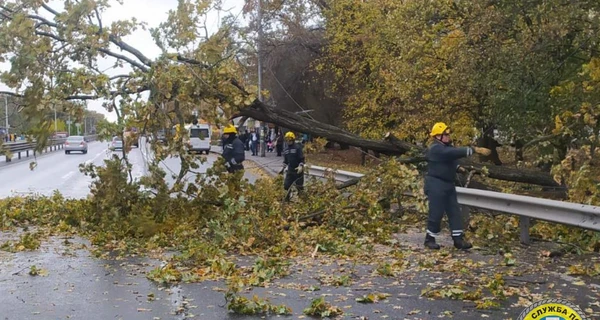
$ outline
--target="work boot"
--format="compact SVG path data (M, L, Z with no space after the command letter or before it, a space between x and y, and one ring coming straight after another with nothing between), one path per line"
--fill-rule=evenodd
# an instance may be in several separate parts
M472 248L472 244L464 239L464 235L459 235L461 236L453 236L454 244L455 248L463 250L466 250Z
M440 249L440 245L436 243L436 239L428 234L427 233L424 244L426 248L431 249L438 250Z

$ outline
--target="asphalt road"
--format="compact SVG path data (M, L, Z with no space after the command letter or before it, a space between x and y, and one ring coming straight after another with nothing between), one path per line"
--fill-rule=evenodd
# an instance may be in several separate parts
M107 142L93 142L88 145L88 154L77 153L65 154L63 150L44 154L36 158L31 157L17 162L0 167L0 175L2 179L0 186L0 197L27 195L50 195L56 190L60 191L67 198L83 198L89 194L89 186L92 179L80 172L79 165L83 163L92 163L96 165L103 165L103 161L111 156ZM145 171L143 157L140 149L134 149L128 154L133 166L132 175L136 178L141 177ZM34 169L30 169L31 164L34 160L37 164Z
M536 301L542 298L565 297L587 311L591 318L600 317L600 280L596 277L573 277L567 275L570 265L600 265L600 258L595 254L549 258L540 253L549 250L544 242L522 248L514 247L516 266L503 266L504 255L475 250L467 253L452 251L436 255L422 249L422 231L395 235L402 258L406 266L393 276L378 276L375 266L318 255L314 258L291 258L290 275L275 281L267 288L247 288L242 294L249 298L255 294L276 304L284 304L292 308L294 315L289 317L268 316L263 318L310 319L301 313L316 297L322 297L345 312L344 319L436 319L441 318L466 319L515 319L526 306L519 298ZM227 311L224 302L225 281L211 281L164 286L146 279L147 272L161 265L162 261L139 256L94 258L88 250L89 242L79 238L51 237L37 251L12 253L0 250L0 319L189 319L258 319L262 316L237 316ZM88 162L100 165L109 155L106 142L90 143L88 154L65 155L62 151L45 154L38 158L35 170L29 169L30 159L0 167L3 184L0 188L0 197L34 193L48 195L57 189L67 197L76 198L88 196L91 179L79 172L79 164ZM423 290L444 285L468 284L483 276L491 277L501 270L505 272L506 290L519 290L519 295L500 302L500 307L489 310L477 310L472 302L459 299L430 299L422 295ZM140 149L134 149L128 154L133 166L133 176L139 179L145 172L145 160L152 156L143 144ZM390 295L387 299L373 304L358 303L355 299L373 292L382 292ZM166 171L177 173L180 165L178 158L168 158L160 164ZM352 281L348 286L335 286L325 280L333 276L349 276ZM212 154L198 156L208 161L197 171L204 172L219 156ZM7 240L17 240L20 232L0 232L0 244ZM237 266L252 266L254 256L236 257ZM271 159L248 159L279 164L280 159L271 155ZM40 276L29 275L31 266L44 270ZM446 248L452 245L446 236L441 242ZM469 264L468 272L461 272L462 262ZM450 263L456 270L443 268L444 263ZM248 170L246 178L253 179L253 174ZM247 168L258 167L249 162ZM168 175L169 184L175 180ZM474 268L474 261L482 265ZM436 256L441 261L431 262ZM185 178L193 179L194 173Z
M79 165L83 163L92 163L96 165L103 165L103 161L110 158L113 153L109 151L107 142L93 142L89 144L87 154L76 153L66 154L61 150L42 154L36 158L30 157L8 163L3 162L0 166L0 175L2 179L0 186L0 198L13 196L38 195L48 196L59 190L66 198L85 198L89 193L89 189L92 179L80 172ZM139 148L134 148L128 153L129 161L133 164L132 175L136 180L147 173L147 163L153 156L147 144L142 140ZM202 174L218 159L219 155L212 153L208 155L196 155L197 161L200 167L187 174L184 179L193 183L197 173ZM179 157L169 157L160 163L161 168L167 172L166 180L171 187L174 183L181 167L181 163ZM253 170L246 170L244 177L252 183L259 177ZM36 163L35 169L31 170L32 161Z

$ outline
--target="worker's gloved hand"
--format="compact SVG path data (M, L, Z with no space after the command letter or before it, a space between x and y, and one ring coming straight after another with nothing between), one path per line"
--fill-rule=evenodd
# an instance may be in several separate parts
M284 165L280 171L279 170L279 174L284 174L287 169L287 165Z
M296 172L297 174L301 174L303 172L304 166L302 163L301 165L300 165L296 168Z
M224 164L226 168L230 168L231 166L232 165L228 162L224 162L226 163Z
M473 147L474 152L481 155L488 156L491 154L491 150L486 148L478 147Z
M462 173L466 173L467 171L464 167L460 166L457 167L457 172Z

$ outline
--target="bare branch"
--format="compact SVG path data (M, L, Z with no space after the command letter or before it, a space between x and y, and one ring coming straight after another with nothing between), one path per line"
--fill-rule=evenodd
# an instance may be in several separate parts
M138 50L123 41L115 36L109 33L109 41L117 46L121 49L132 54L133 55L146 66L150 67L152 63L150 59L149 59ZM112 56L123 60L137 67L145 72L149 69L127 57L112 52L107 49L99 49L99 51ZM59 28L58 25L48 20L38 16L30 15L30 18L39 20L52 27ZM94 9L99 22L98 28L100 29L99 34L102 32L102 25L99 13L97 9ZM43 7L54 15L58 15L59 13L48 6L44 3Z
M107 49L101 48L97 48L98 51L112 57L125 61L135 67L136 67L144 72L148 72L149 68L141 64L126 56L119 54L113 52ZM41 31L35 31L36 35L45 36L61 42L67 42L67 40L62 38L58 36L47 32ZM88 45L88 49L92 49L94 48Z
M559 132L550 134L548 135L542 136L535 138L528 142L523 145L522 149L524 150L533 146L539 143L551 140L560 136L564 134L565 130L560 130ZM565 128L570 130L574 128L577 123L574 123L570 125Z
M96 15L97 21L98 19L98 24L99 30L98 34L101 34L103 31L103 27L99 12L97 8L95 6L94 11Z
M57 15L59 15L59 13L47 5L48 4L42 3L42 7L51 13L56 16Z
M115 80L119 78L131 79L131 76L129 75L115 75L117 76L113 76L108 79L111 80Z
M134 90L125 89L119 90L114 90L109 92L110 97L113 98L121 95L138 94L149 90L149 87L145 86L141 86ZM108 97L101 95L70 95L63 98L65 100L90 100L103 99ZM22 98L26 97L22 94L19 94L14 92L6 91L0 91L0 94L4 94L16 97Z
M116 45L123 50L128 52L132 54L139 60L144 64L149 67L152 65L152 61L149 59L138 50L119 39L115 36L111 34L110 36L109 34L109 41Z
M177 61L180 62L186 63L188 64L200 66L207 69L211 67L210 66L202 62L198 61L194 59L188 58L185 57L180 54L176 54L176 56ZM167 54L170 55L175 55L175 54Z

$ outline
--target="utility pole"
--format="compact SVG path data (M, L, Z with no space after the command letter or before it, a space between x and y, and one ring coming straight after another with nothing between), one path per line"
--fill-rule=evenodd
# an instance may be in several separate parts
M257 43L258 77L258 100L262 102L262 96L261 92L262 88L262 68L261 45L263 33L262 26L262 16L261 1L263 0L258 0L258 14L257 12L258 20L258 39ZM262 123L261 121L262 127L260 138L260 157L266 157L266 144L265 140L267 133L266 127L263 121Z
M9 120L8 107L8 99L6 94L4 94L5 110L5 118L6 136L10 135L9 134L9 125L8 118Z
M87 135L87 119L84 115L84 135Z
M68 136L72 135L71 134L71 117L69 114L68 123Z
M57 132L57 116L56 105L54 105L54 122L55 136Z

